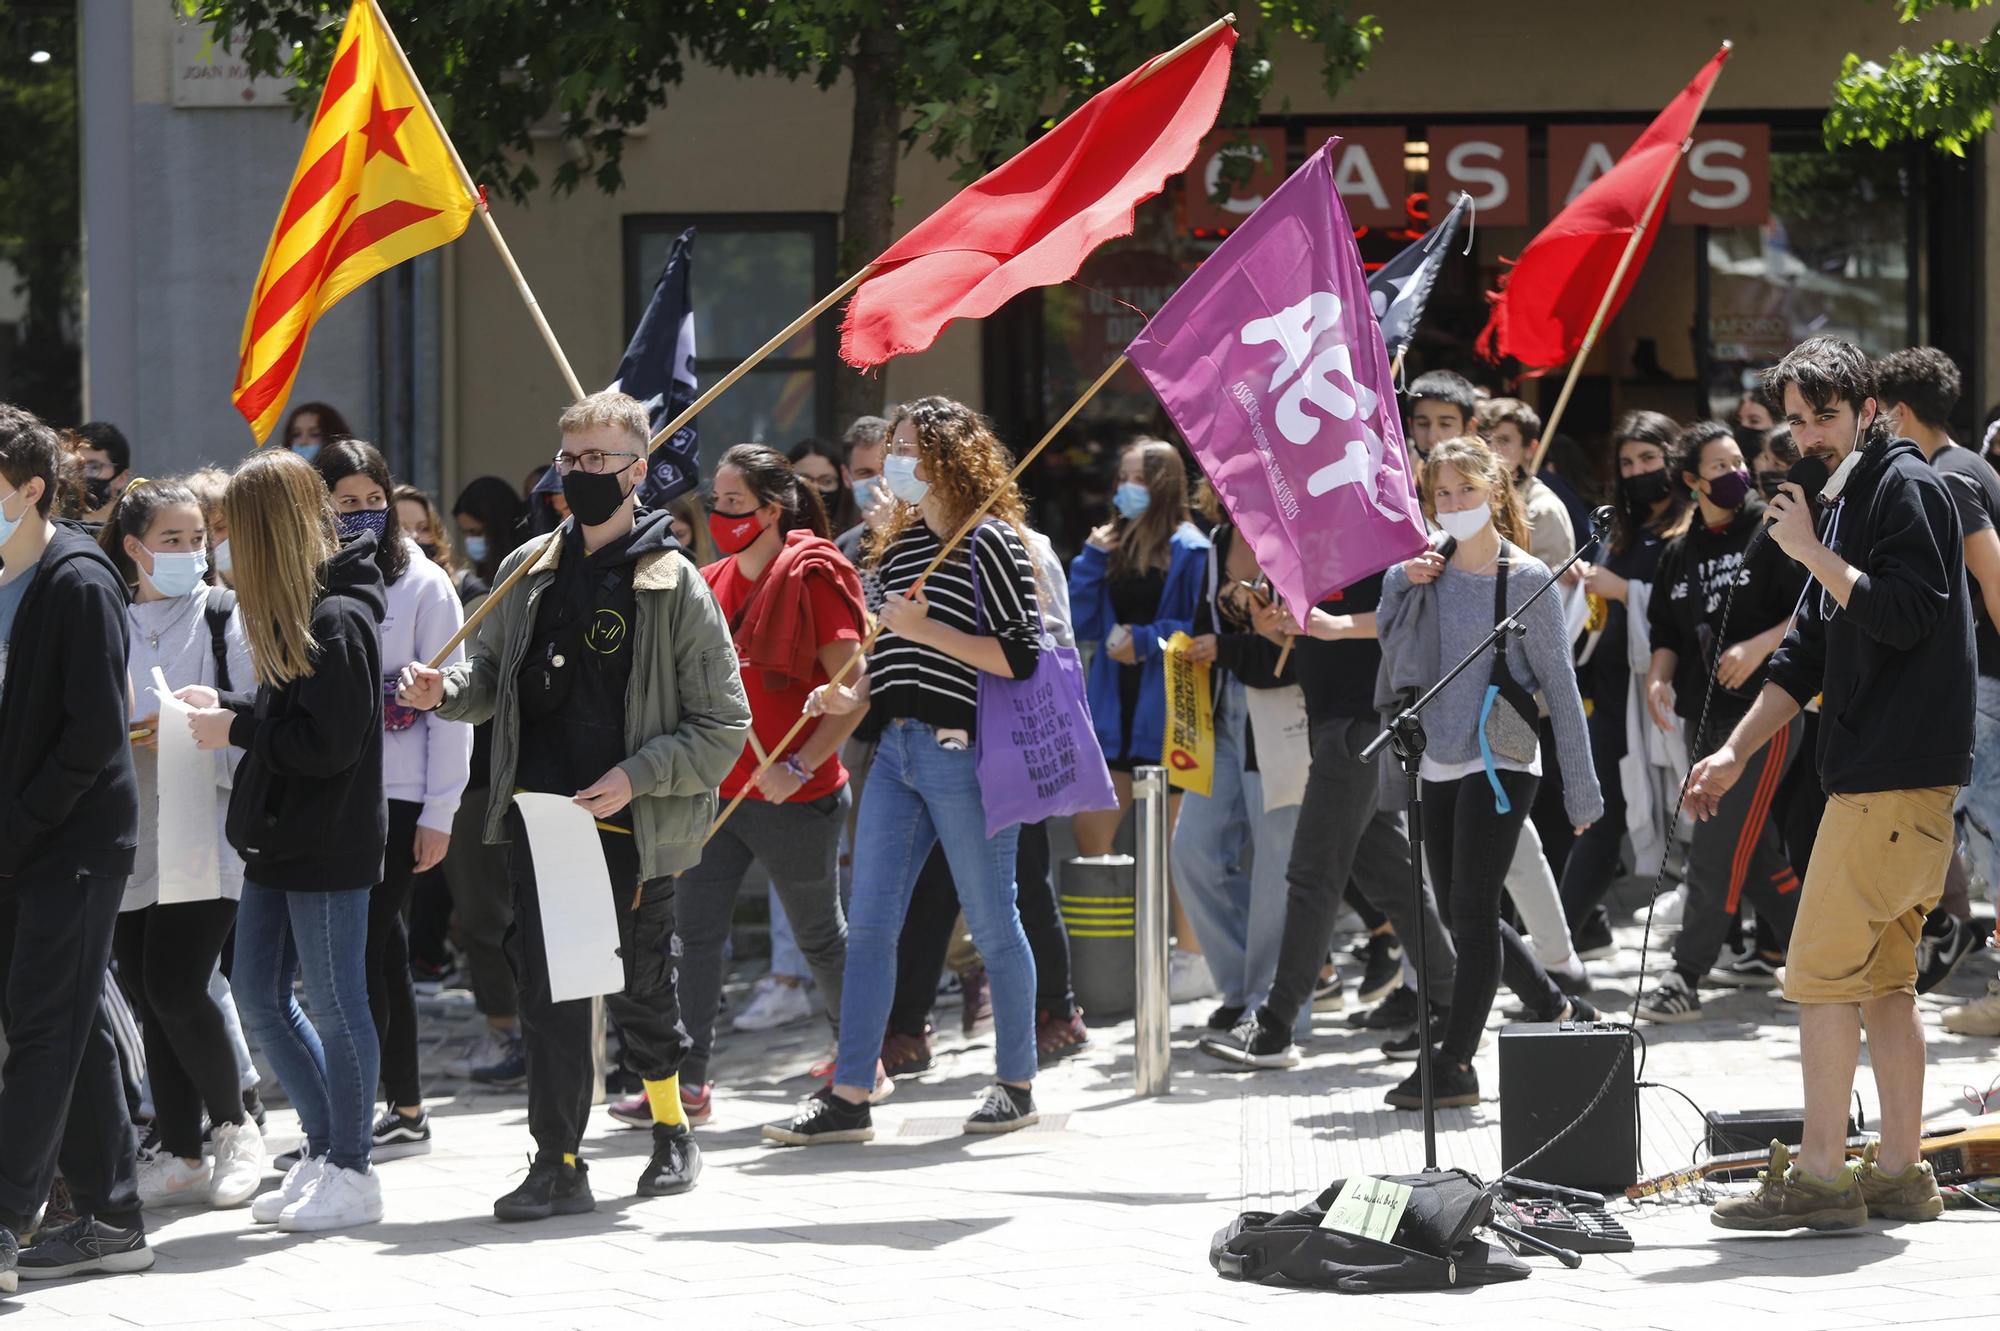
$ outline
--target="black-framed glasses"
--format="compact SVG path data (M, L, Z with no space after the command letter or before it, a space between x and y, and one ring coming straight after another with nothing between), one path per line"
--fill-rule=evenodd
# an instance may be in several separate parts
M559 475L567 475L573 470L581 470L586 473L595 475L622 472L639 459L640 455L629 451L608 451L591 449L575 454L559 450L554 456L553 465ZM622 463L614 463L614 459L628 459Z

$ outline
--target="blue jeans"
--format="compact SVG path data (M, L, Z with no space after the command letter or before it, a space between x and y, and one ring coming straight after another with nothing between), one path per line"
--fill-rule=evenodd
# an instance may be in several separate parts
M1981 675L1977 679L1977 706L1971 780L1957 796L1956 810L1960 836L1971 870L1984 881L2000 903L2000 680Z
M233 984L242 1020L270 1061L284 1090L296 1107L309 1152L345 1169L367 1172L372 1141L372 1114L379 1069L379 1048L368 999L365 958L370 891L286 892L246 882L237 916ZM309 1021L294 995L294 975L302 972L314 1019Z
M882 736L863 795L855 839L855 867L842 995L836 1085L871 1089L894 993L898 939L917 876L933 846L941 842L970 932L986 963L994 1016L998 1079L1025 1085L1033 1080L1037 1066L1034 1011L1037 972L1017 910L1014 879L1018 826L987 838L974 749L941 749L931 726L901 717L889 723Z
M1253 1009L1264 1003L1276 971L1283 937L1288 890L1286 876L1300 805L1264 810L1261 773L1246 770L1248 717L1245 685L1233 677L1226 679L1216 706L1213 785L1209 796L1186 794L1172 837L1172 875L1184 910L1197 935L1224 1004ZM1303 1005L1294 1024L1298 1039L1310 1036L1312 1008Z

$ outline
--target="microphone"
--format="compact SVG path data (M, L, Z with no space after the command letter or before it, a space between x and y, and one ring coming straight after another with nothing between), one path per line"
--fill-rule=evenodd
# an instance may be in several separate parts
M1819 504L1833 474L1822 456L1812 454L1803 456L1787 470L1786 483L1799 485L1809 504ZM1744 560L1768 534L1777 514L1767 510L1765 522L1753 534L1744 551Z
M1616 509L1610 505L1605 505L1595 509L1591 514L1590 521L1593 539L1600 538L1609 531L1616 518Z

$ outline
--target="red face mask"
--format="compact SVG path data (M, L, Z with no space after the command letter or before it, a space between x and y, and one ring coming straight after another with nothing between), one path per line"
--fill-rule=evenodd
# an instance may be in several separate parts
M758 520L757 513L753 512L742 516L729 516L712 512L708 519L710 534L719 552L726 556L733 556L743 551L759 537L763 530Z

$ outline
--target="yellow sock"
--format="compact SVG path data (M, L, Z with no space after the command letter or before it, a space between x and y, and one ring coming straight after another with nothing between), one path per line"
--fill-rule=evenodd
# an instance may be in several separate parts
M686 1120L680 1096L680 1086L678 1073L663 1080L648 1080L643 1082L654 1123L672 1126L685 1126Z
M578 1161L578 1156L573 1153L564 1153L563 1158L564 1164L573 1167L577 1165Z

